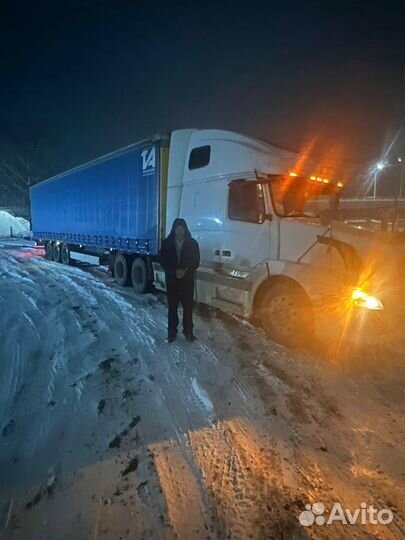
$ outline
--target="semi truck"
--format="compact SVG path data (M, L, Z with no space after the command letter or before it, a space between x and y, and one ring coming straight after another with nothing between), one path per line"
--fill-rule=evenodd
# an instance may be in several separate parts
M271 339L284 345L298 345L318 334L323 336L356 328L381 312L384 303L373 288L372 280L355 248L347 242L334 238L333 225L339 214L339 199L343 184L325 177L297 153L279 148L265 141L229 131L214 129L184 129L138 142L40 182L30 188L33 239L45 246L46 258L65 265L91 258L108 265L117 283L122 286L131 285L137 293L144 293L154 288L165 291L165 274L159 263L159 249L175 218L182 217L200 246L201 264L196 274L195 301L259 323Z

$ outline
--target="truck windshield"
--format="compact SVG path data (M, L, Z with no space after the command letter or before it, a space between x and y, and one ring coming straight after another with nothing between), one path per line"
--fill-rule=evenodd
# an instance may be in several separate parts
M336 185L316 181L303 177L294 177L287 175L268 175L267 177L270 189L273 207L276 214L281 217L303 217L314 218L319 217L322 212L327 211L337 212L339 201Z

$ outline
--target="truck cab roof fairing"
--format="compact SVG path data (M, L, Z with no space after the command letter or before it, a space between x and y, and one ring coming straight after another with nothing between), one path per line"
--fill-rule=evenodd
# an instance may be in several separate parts
M298 154L274 146L257 139L229 131L205 129L192 131L190 138L188 156L197 147L211 146L210 160L207 166L190 170L188 166L188 160L186 160L184 174L184 184L192 183L201 179L222 176L242 175L256 171L271 173L284 173L293 168L298 159Z

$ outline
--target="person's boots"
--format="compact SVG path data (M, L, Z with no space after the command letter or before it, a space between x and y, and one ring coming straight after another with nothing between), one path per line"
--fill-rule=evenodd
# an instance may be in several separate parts
M183 334L184 334L187 341L192 342L196 341L197 338L196 337L193 333L194 332L184 332L183 330Z
M178 334L174 332L170 332L168 335L167 342L170 343L174 342L176 339L177 335Z

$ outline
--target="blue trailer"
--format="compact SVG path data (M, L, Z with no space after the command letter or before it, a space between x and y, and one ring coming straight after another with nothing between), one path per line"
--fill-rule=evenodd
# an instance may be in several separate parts
M70 265L78 252L103 257L109 254L110 266L118 281L125 285L131 278L124 262L130 257L139 259L133 271L138 271L139 290L144 290L153 278L151 263L158 254L161 236L165 229L165 212L169 137L156 137L129 146L48 179L31 187L30 191L33 237L37 241L45 244L47 258Z

